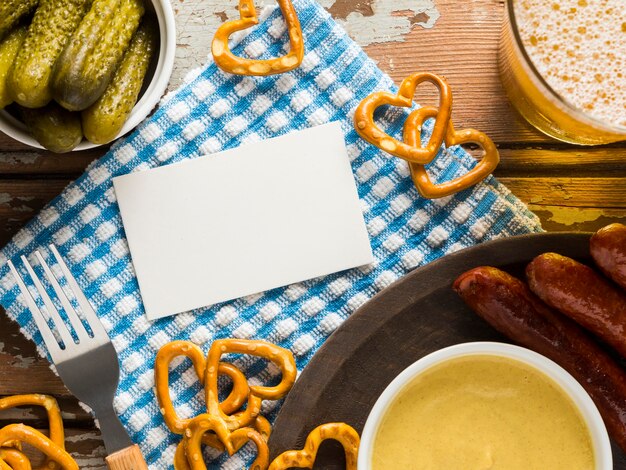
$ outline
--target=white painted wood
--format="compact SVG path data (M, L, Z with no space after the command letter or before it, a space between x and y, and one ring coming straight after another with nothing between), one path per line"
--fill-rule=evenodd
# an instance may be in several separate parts
M361 46L378 43L404 41L406 35L416 28L433 28L440 15L434 0L320 0L321 3ZM177 45L175 69L170 84L170 90L181 84L184 77L189 71L204 64L210 51L210 45L216 29L223 21L238 17L238 0L171 0L175 12L177 31ZM255 3L259 11L263 6L275 4L275 0L257 0Z

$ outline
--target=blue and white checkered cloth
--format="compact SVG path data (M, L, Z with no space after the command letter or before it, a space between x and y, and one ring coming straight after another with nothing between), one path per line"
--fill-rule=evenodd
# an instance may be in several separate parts
M157 350L167 342L178 339L192 340L207 351L213 339L228 337L265 339L292 350L302 371L317 349L344 320L368 299L415 268L450 253L489 239L540 231L539 220L494 177L455 196L431 201L418 196L404 161L389 156L360 139L353 129L352 116L358 102L376 90L398 90L394 85L314 0L295 0L306 42L306 56L299 70L272 77L239 77L222 73L210 60L204 68L191 73L184 85L164 98L157 112L129 136L120 141L36 217L0 252L0 301L10 317L19 323L24 334L35 341L42 355L46 354L34 323L7 268L6 259L12 260L53 243L58 247L105 325L119 354L122 378L114 405L134 441L139 443L151 469L172 468L174 450L180 438L165 427L154 393L153 364ZM331 121L341 122L376 262L372 265L297 284L150 323L146 319L111 180L115 176L188 159ZM287 31L279 10L273 9L265 15L259 27L240 42L234 51L254 57L281 56ZM181 416L192 416L204 411L203 396L194 373L183 361L174 364L171 393ZM453 178L476 164L460 147L441 151L430 170L439 181ZM276 379L278 371L253 358L239 358L238 362L254 383ZM399 136L405 111L389 110L380 117L389 132ZM247 447L230 460L218 460L216 464L229 469L242 468L255 450ZM264 414L274 417L279 403L264 403Z

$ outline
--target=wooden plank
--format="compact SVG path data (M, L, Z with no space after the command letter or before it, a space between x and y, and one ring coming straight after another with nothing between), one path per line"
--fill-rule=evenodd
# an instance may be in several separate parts
M19 331L17 324L9 320L3 311L0 315L0 330L2 334L0 338L0 396L28 393L39 393L52 395L58 397L67 397L71 396L61 381L52 371L47 360L40 358L37 353L34 344L27 340Z
M23 144L0 132L0 149L3 151L31 151L34 149L27 145ZM36 150L43 154L49 153L42 150Z
M10 240L13 235L55 197L70 183L71 179L50 179L44 180L40 179L6 180L0 179L0 245L3 245Z
M614 223L626 223L626 209L594 208L585 208L530 204L529 207L541 220L544 229L551 232L563 231L588 232L594 232L607 225Z
M57 176L62 175L71 178L77 178L93 160L104 154L105 150L99 149L95 149L62 155L32 151L6 152L0 153L0 177L19 175Z
M76 461L80 470L105 470L107 467L104 461L106 453L99 431L95 429L90 430L66 428L65 432L66 436L65 443L66 449ZM44 462L42 455L38 453L31 448L27 448L25 453L29 456L33 468L39 468ZM45 428L39 430L45 433Z
M47 415L46 410L41 407L21 407L0 411L0 428L8 424L22 422L35 427L43 427L47 426ZM92 416L80 406L78 400L74 398L60 397L55 397L59 405L64 423L68 427L93 428L94 424ZM36 390L31 391L23 390L23 394L36 392Z
M605 208L624 209L624 203L626 199L626 177L606 177L602 178L594 177L553 177L515 178L503 177L499 180L523 201L529 204L585 208Z
M56 196L72 181L68 179L6 180L0 179L0 217L17 217L24 213L33 214L37 212L48 202Z
M607 176L626 175L626 147L615 147L575 148L570 147L562 149L526 148L511 149L507 148L500 148L501 163L496 171L496 176L513 176L534 175L557 176L571 175L582 176Z

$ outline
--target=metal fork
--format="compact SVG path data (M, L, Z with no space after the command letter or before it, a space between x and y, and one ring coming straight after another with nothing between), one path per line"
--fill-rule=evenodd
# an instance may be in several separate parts
M122 425L113 408L113 399L119 383L119 368L118 357L108 335L90 304L55 247L50 245L50 249L61 269L87 323L93 335L89 334L56 277L38 250L35 255L64 310L78 341L76 341L31 265L25 256L20 257L54 325L54 331L25 284L12 262L7 263L25 299L57 370L59 375L70 392L92 409L98 419L108 455L106 461L111 470L135 470L148 469L138 445L133 444L128 434ZM58 336L62 342L63 348L57 340Z

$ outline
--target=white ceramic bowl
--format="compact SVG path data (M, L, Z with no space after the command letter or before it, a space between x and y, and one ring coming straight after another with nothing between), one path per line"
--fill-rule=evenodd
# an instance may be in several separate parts
M173 69L176 44L176 30L173 10L169 0L147 0L145 9L154 13L158 21L160 37L158 56L149 70L144 82L143 93L130 114L118 137L122 136L131 130L147 117L157 104L167 88ZM30 134L23 123L5 110L0 110L0 131L18 141L33 147L44 149ZM84 139L73 151L90 149L99 146Z
M527 349L503 343L481 342L475 342L456 345L439 350L424 357L407 368L392 381L377 400L367 419L362 435L358 459L358 470L371 470L371 459L376 435L382 419L389 407L401 391L416 377L433 366L454 358L471 355L489 355L503 357L523 362L542 372L554 380L569 396L579 410L590 432L595 456L595 470L612 470L613 466L610 442L604 423L595 405L589 396L579 383L566 371L554 362L545 357Z

